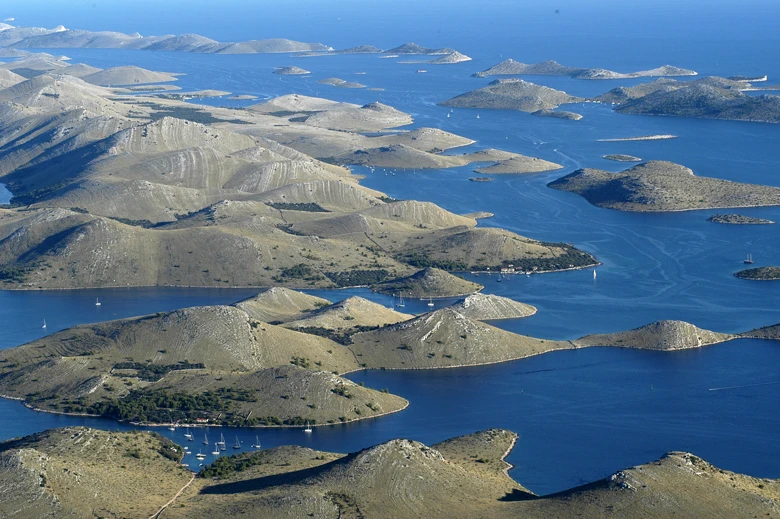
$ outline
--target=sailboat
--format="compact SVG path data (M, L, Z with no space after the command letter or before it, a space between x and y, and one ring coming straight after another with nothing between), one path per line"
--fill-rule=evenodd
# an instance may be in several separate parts
M208 445L209 443L207 436L207 433L204 433L204 439L203 443L204 445Z
M44 319L42 327L42 329L46 329L47 327L46 320Z
M434 305L433 300L432 302L432 298L429 298L429 302L427 304L428 307L433 307Z
M447 118L450 118L450 113L448 113L447 116Z
M196 458L199 460L202 460L206 458L206 455L201 452L200 448L198 454L196 454Z
M261 448L261 444L259 440L259 436L256 436L256 443L251 446L254 448L259 449Z
M595 269L593 271L593 279L596 279L597 277L597 273Z
M240 449L241 447L240 441L237 435L236 437L236 441L233 447L235 449Z
M752 254L748 254L745 260L744 261L745 264L753 264L754 262L752 256ZM44 326L45 328L45 325Z
M399 302L397 306L400 307L405 307L404 299L403 298L402 293L399 293Z
M186 437L188 441L193 441L193 436L189 431L189 427L185 425L185 427L187 430L184 435L185 439Z
M217 456L220 454L220 451L217 443L215 443L214 452L213 450L211 454Z
M96 301L95 306L101 306L101 303L99 302L99 298L96 298Z
M312 433L312 429L308 422L308 420L305 425L304 433Z
M218 443L219 446L221 451L225 451L226 449L226 445L225 441L224 436L222 433L220 436L220 440Z
M478 113L476 117L478 120L480 117L480 116Z

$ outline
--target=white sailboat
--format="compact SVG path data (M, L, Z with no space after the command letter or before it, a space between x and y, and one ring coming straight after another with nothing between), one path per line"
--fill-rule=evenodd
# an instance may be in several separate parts
M304 433L312 433L312 429L308 422L308 420L305 425Z
M204 433L204 439L203 443L204 445L208 445L209 443L207 436L207 433Z
M46 329L47 327L46 320L44 319L42 327L42 329Z
M427 304L428 307L433 307L434 305L433 300L432 302L432 298L433 297L429 298L429 302Z
M218 446L216 442L215 444L214 451L213 450L211 454L217 456L220 454L220 451Z
M405 307L404 299L403 298L402 293L399 293L399 302L397 306L400 307Z
M96 301L95 306L101 306L101 304L98 297L97 299L96 297Z
M593 279L596 279L597 277L597 273L595 268L593 271Z
M236 441L233 447L235 449L240 449L241 447L240 441L237 435L236 437Z
M206 458L206 455L201 452L201 450L200 449L197 455L196 453L196 457L198 460L202 460Z
M224 436L222 433L220 436L220 440L218 443L219 447L221 451L225 451L226 449L226 445L225 441Z
M256 449L260 449L261 448L261 444L259 440L259 436L256 436L256 443L251 446Z
M193 436L189 431L189 426L187 426L185 425L186 432L185 432L184 436L188 441L192 441L194 440Z

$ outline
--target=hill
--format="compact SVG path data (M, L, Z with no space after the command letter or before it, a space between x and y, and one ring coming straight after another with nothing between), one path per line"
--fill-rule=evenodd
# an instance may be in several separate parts
M701 347L727 341L738 337L731 334L724 334L701 329L689 323L678 321L659 321L628 331L609 334L588 335L573 342L579 346L612 346L669 351Z
M138 67L132 66L125 66L110 68L80 77L86 82L103 86L157 83L176 81L177 79L176 75L165 73L152 71Z
M648 161L618 173L614 173L593 169L581 169L547 184L554 189L577 193L594 205L605 208L629 211L677 211L714 208L780 205L780 188L741 183L706 177L697 177L689 168L669 162Z
M440 106L463 108L501 109L534 112L545 109L551 109L563 104L582 102L583 98L572 96L562 91L517 79L504 79L491 82L488 86L463 94L439 103Z
M438 58L428 61L428 63L433 64L452 64L465 62L473 60L472 58L461 53L456 51L452 53L444 55Z
M347 333L354 330L368 328L374 328L406 321L412 318L413 316L396 311L357 296L353 296L330 306L312 312L300 319L284 323L284 327L295 330L299 329L304 331L310 328L321 328L341 333Z
M512 174L533 173L551 171L564 168L562 165L534 157L530 157L519 155L490 166L478 168L475 171L479 173L488 174Z
M182 458L181 448L157 434L132 432L112 432L80 427L69 427L47 431L23 438L0 443L0 488L4 496L0 503L0 516L27 519L50 517L119 517L145 519L154 514L191 480L192 474L176 462Z
M489 294L473 294L456 303L450 307L462 315L470 319L483 321L484 320L513 319L526 317L536 313L537 309L533 306L518 302L508 298Z
M440 297L453 297L478 292L483 286L463 279L436 268L427 268L417 272L410 276L403 278L378 284L371 287L375 291L387 294L415 298Z
M395 369L423 369L453 367L496 363L522 358L555 350L572 348L571 343L538 339L514 334L465 317L452 308L444 308L401 323L384 327L377 330L358 333L352 336L351 350L369 367Z
M285 67L279 67L274 69L272 73L282 75L304 75L312 73L307 70L294 66L287 66Z

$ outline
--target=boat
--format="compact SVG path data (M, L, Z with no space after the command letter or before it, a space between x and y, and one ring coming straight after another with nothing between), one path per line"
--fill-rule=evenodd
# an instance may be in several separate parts
M259 449L261 448L261 444L259 440L259 436L256 436L256 443L251 446L254 448Z
M99 302L99 298L96 298L96 301L95 306L101 306L101 303Z
M220 441L216 443L221 446L224 446L226 442L225 443L224 434L221 433L220 436Z
M432 298L429 298L429 302L427 304L428 307L433 307L434 305L433 300L432 302Z
M752 256L752 254L748 254L746 258L743 262L746 264L753 264L754 262ZM44 324L44 329L45 327L45 322Z
M199 450L198 454L196 454L196 459L201 460L205 459L206 457L206 455L204 454Z
M209 443L207 436L207 433L204 433L204 439L203 443L204 445L208 445Z
M478 113L476 117L478 120L480 117L480 116Z
M219 447L217 443L215 443L214 451L212 451L212 455L218 456L220 453Z
M450 118L450 113L447 113L447 118Z
M308 420L305 425L304 433L312 433L312 429L308 422Z
M235 449L240 449L241 447L240 441L237 435L236 438L236 442L233 447Z
M194 440L193 436L189 431L189 427L185 425L185 427L187 430L184 435L185 439L186 437L188 441L192 441Z
M44 319L42 327L42 329L46 329L47 327L46 320Z
M404 299L403 298L402 293L399 293L399 302L397 306L400 307L405 307Z
M595 269L593 271L593 278L596 279L597 277L597 273Z

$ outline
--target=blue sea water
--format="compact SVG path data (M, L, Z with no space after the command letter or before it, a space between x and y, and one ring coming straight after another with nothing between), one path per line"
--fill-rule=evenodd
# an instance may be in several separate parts
M536 305L540 312L530 318L493 323L514 332L554 339L572 339L586 334L622 330L662 319L681 319L716 331L737 332L780 322L780 284L741 281L732 276L749 252L760 266L780 263L780 226L727 226L705 222L714 211L650 214L624 213L596 208L577 196L548 189L545 184L582 166L618 171L626 166L600 158L607 152L683 163L700 175L778 186L780 125L619 115L605 105L586 103L566 107L585 116L578 123L511 112L444 109L435 103L490 82L470 75L509 57L529 63L552 58L564 64L630 71L670 64L698 70L701 75L769 74L771 84L780 74L779 37L773 27L780 14L778 3L758 0L735 7L731 2L590 3L565 1L556 6L539 2L381 2L266 2L190 3L141 1L119 17L117 3L86 3L73 10L71 1L13 0L3 6L19 25L43 25L157 34L195 32L221 40L284 37L344 47L366 43L388 48L411 40L431 47L452 46L474 58L471 62L438 67L402 64L372 55L296 58L286 55L213 56L196 54L63 48L74 61L102 67L130 64L186 74L177 83L186 90L211 88L266 98L292 92L363 104L378 100L415 115L415 126L437 127L477 140L473 148L496 147L560 162L566 169L545 174L496 177L492 183L469 183L473 167L427 171L354 169L367 177L362 183L397 198L427 199L457 213L485 210L496 214L479 225L503 227L538 240L568 242L595 254L602 263L595 281L590 271L512 277L499 283L495 277L474 277L487 291ZM400 436L431 443L488 427L508 427L522 435L509 459L515 466L511 475L539 494L558 491L655 458L670 450L690 450L725 468L767 477L780 477L778 343L742 340L689 352L661 353L601 348L560 352L506 364L456 370L365 372L350 377L371 387L386 388L412 401L405 412L356 424L319 428L309 436L292 429L238 431L245 445L253 444L256 433L265 446L296 443L345 453ZM252 290L143 288L139 289L39 292L0 292L0 347L11 347L72 325L205 304L229 303L251 295ZM47 428L77 423L117 429L113 422L35 413L16 402L0 400L0 438L11 438ZM525 79L587 97L641 81L590 81L534 75ZM315 83L332 75L386 90L345 90ZM316 293L334 301L358 294L389 306L388 297L353 289ZM605 143L596 139L673 133L673 140ZM281 77L270 74L274 66L297 65L312 71L311 77ZM740 213L780 221L780 207L739 209ZM204 102L237 107L252 103L218 98ZM425 302L409 301L406 312L426 312Z

